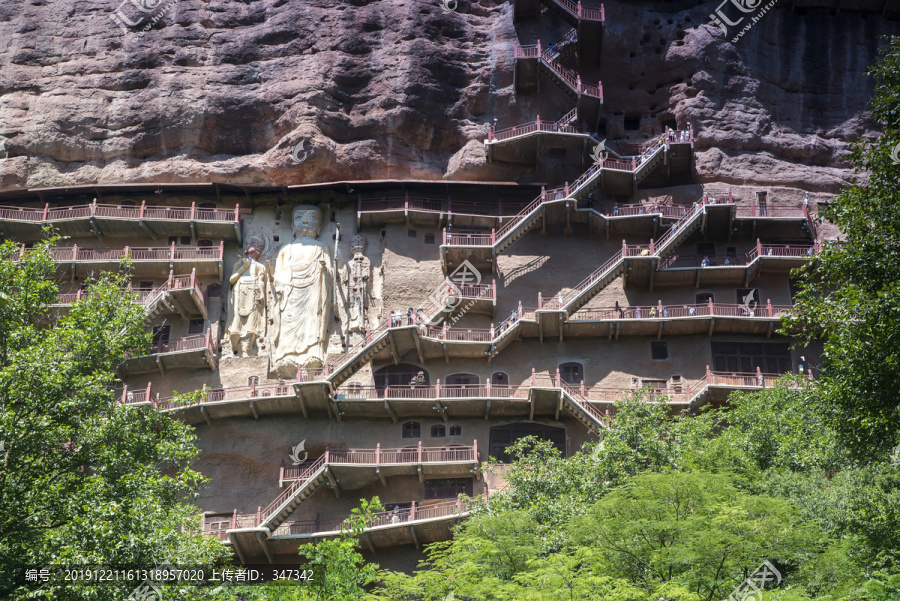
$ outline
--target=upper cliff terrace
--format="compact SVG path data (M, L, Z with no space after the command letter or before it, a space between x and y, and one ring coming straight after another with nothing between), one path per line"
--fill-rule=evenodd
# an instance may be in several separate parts
M146 201L124 201L119 204L101 204L95 200L88 204L52 207L48 202L41 208L10 206L0 206L0 234L18 239L38 239L44 227L51 226L61 235L69 237L133 237L156 239L174 236L188 236L195 240L204 238L241 241L240 205L230 209L199 207L195 201L188 207L148 205Z

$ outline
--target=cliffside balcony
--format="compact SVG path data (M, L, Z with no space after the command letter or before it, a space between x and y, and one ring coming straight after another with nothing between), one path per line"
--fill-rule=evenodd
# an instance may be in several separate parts
M70 247L50 247L50 252L57 265L57 272L71 276L83 276L103 271L117 271L122 261L128 257L132 263L132 273L136 276L146 276L167 277L170 273L181 274L190 274L196 270L197 275L222 277L224 253L224 240L215 246L202 246L192 247L171 245L162 247L135 247L127 246L113 249L80 247L76 244ZM16 259L21 260L29 249L23 244Z
M195 335L156 344L149 355L137 357L127 357L120 367L120 372L125 375L130 375L158 371L163 375L169 370L176 369L209 369L215 372L216 366L216 344L209 329L203 334Z
M173 236L190 236L194 239L211 238L241 242L241 223L238 205L233 209L202 208L193 203L188 207L146 205L146 201L134 206L95 203L65 207L51 207L47 203L43 208L0 206L0 234L17 239L36 239L42 236L42 227L52 225L61 235L73 237L103 236L158 239Z
M147 308L146 322L150 322L160 315L168 313L175 313L185 317L199 315L204 319L208 319L206 294L196 279L196 273L187 276L175 276L171 273L169 279L158 288L127 288L137 295L135 302ZM73 293L59 293L55 302L50 305L51 310L56 314L67 312L72 306L76 302L90 294L89 289L80 289Z
M259 514L240 515L235 509L230 520L219 517L204 516L203 530L205 535L215 537L233 549L243 564L254 560L275 562L275 557L284 556L295 557L300 545L336 537L347 523L347 519L318 519L294 520L283 523L272 532L257 530L241 530L255 528ZM391 510L373 513L359 539L359 545L374 553L376 549L405 545L415 545L417 549L426 544L447 540L452 536L452 528L470 515L467 508L459 499L430 502L410 502L409 507L398 513ZM261 539L256 539L256 531L265 537Z
M606 336L617 341L620 335L655 336L659 339L663 334L673 336L705 334L711 336L715 333L734 333L771 336L783 317L793 308L789 305L773 305L768 300L766 305L749 307L737 304L717 304L712 302L700 304L663 305L661 301L655 306L625 306L618 309L610 307L582 309L569 317L563 326L566 336Z
M448 198L423 197L411 195L407 192L402 196L371 198L364 199L360 193L358 197L357 213L358 227L378 227L391 223L401 223L409 227L442 227L451 222L460 227L492 227L516 215L527 203L497 201L493 202L477 202Z

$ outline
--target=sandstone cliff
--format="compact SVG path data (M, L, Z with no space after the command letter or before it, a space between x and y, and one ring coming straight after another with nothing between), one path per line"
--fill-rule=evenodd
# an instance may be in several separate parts
M0 164L0 188L102 183L215 181L248 184L284 184L377 178L530 179L556 184L581 170L578 165L534 171L485 161L481 141L496 116L500 128L535 118L558 119L574 105L546 79L540 96L513 93L513 42L553 41L567 29L555 15L513 24L511 3L459 0L456 11L446 12L437 0L171 0L166 12L143 36L122 30L111 18L119 3L35 0L22 4L6 0L0 8L0 133L9 157ZM603 79L607 136L645 138L668 120L693 124L698 134L698 181L799 187L818 192L833 191L852 174L841 160L850 139L875 132L865 113L871 84L862 73L876 56L879 35L900 31L898 24L871 13L797 12L778 6L734 44L708 22L712 3L606 1L607 26L600 69L581 69L588 79ZM641 118L641 131L623 131L625 114Z

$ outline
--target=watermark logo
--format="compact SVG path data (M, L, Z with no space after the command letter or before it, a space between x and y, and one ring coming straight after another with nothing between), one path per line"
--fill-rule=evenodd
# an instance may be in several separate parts
M777 587L782 582L782 577L779 571L766 559L752 575L739 584L728 598L728 601L761 601L763 596L763 591L767 584L774 582L771 588Z
M600 142L595 146L591 155L594 165L599 165L608 158L608 154L606 151L604 142Z
M458 6L458 0L442 0L441 5L442 10L446 15L446 13L455 12Z
M299 165L308 159L312 154L312 145L306 138L297 144L292 151L290 156L294 165ZM309 149L306 149L308 145Z
M308 454L305 450L305 439L296 446L292 448L292 452L288 455L293 462L293 465L299 465L306 461ZM299 456L302 451L304 457L300 458Z
M450 313L460 307L464 294L465 286L478 286L482 280L482 274L468 260L464 260L436 290L429 296L429 300L436 306L441 307L440 311L428 321L429 325L436 325L440 322L443 313ZM472 299L466 306L462 307L462 312L453 319L452 324L459 320L474 304L476 299ZM477 299L488 292L488 286L478 292Z
M896 466L900 466L900 444L899 444L893 448L891 458L891 463ZM2 451L2 443L0 443L0 451Z
M764 6L760 7L764 0L724 0L710 16L713 25L717 26L726 36L730 35L729 28L737 26L745 21L746 15L758 11L735 37L730 41L736 42L778 2L778 0L772 0ZM736 11L724 9L728 5L733 5ZM731 16L737 20L730 19L726 12L731 12Z
M758 295L758 289L753 289L744 297L740 306L749 316L753 316L756 308L757 308L759 303L757 295ZM708 258L704 260L708 262Z
M448 595L444 597L443 601L455 601L455 592L451 591Z
M160 588L165 581L167 574L176 569L168 560L165 563L161 565L157 563L155 568L149 570L149 576L134 589L127 599L132 601L162 601L163 594Z
M900 165L900 141L893 148L890 154L891 162L896 165Z
M170 0L160 9L163 0L123 0L114 13L109 17L126 33L130 33L129 27L136 27L146 20L148 21L139 34L140 38L147 31L171 9L178 0Z

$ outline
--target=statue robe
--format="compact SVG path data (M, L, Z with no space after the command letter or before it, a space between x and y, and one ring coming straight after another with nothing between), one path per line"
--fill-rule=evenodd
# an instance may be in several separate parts
M324 346L332 301L331 294L331 281L328 252L320 242L311 238L299 238L281 249L276 260L273 277L275 291L276 323L273 358L275 365L287 360L301 367L314 358L324 362L325 357Z

